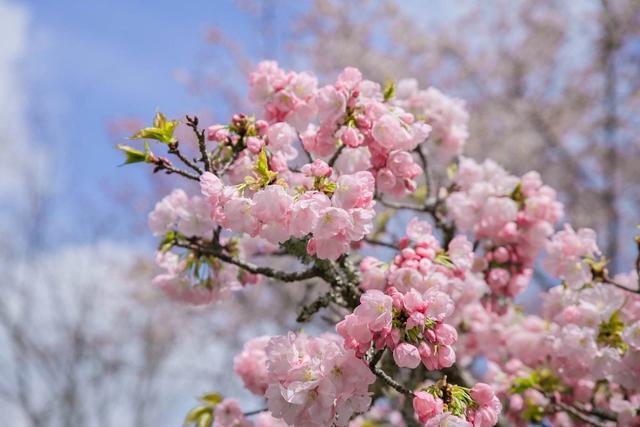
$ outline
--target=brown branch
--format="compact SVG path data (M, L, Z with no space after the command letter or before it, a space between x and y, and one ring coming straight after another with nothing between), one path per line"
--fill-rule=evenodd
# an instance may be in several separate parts
M187 243L176 241L174 246L183 248L209 255L219 259L224 262L235 265L250 273L258 274L285 282L292 282L301 281L315 277L321 277L319 269L315 266L307 270L299 272L287 272L271 269L273 268L258 266L252 263L238 259L219 250L202 246L195 243Z
M206 150L206 146L205 135L204 130L199 130L198 128L199 120L197 116L191 117L187 115L186 118L188 126L192 128L192 129L196 135L198 142L198 146L201 156L200 160L204 165L205 171L212 172L209 156Z
M577 419L593 426L600 427L606 427L607 424L597 419L586 414L574 407L554 399L552 405L567 413Z
M380 360L384 354L385 350L382 350L375 353L372 357L369 363L369 367L374 374L379 378L387 385L402 394L409 397L413 397L414 393L396 381L379 367L377 365Z
M327 163L330 167L334 167L333 166L342 152L346 146L345 144L342 144L334 153Z
M152 162L155 166L153 172L156 173L160 171L165 171L165 173L170 174L174 173L182 176L191 180L200 181L199 177L188 172L184 170L174 167L168 159L156 157L152 158Z
M184 156L178 147L180 142L176 142L174 143L170 143L168 153L176 155L183 163L194 171L199 175L203 173L202 169L193 162Z

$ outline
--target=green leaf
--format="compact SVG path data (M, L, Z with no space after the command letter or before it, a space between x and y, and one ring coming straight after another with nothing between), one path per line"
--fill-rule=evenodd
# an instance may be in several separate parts
M200 400L204 403L214 406L218 404L223 401L223 396L217 393L206 393L200 397Z
M257 172L262 175L266 175L269 171L268 161L266 153L266 150L263 148L260 153L256 162L256 167L255 165L256 172Z
M161 112L157 112L154 118L153 126L142 129L130 137L130 139L150 139L169 144L177 142L177 141L174 137L174 131L179 121L169 121Z
M544 408L531 402L532 401L526 401L526 407L522 413L521 412L521 417L526 421L536 423L541 423L544 416Z
M454 163L453 163L447 167L447 177L451 180L453 180L457 174L458 170L458 165Z
M137 150L132 147L122 144L117 144L116 147L119 150L123 151L125 154L125 162L119 166L123 166L129 164L144 162L150 162L151 154L149 147L146 142L144 146L144 151Z
M395 82L391 81L386 83L383 91L384 97L384 101L386 102L392 99L395 96L396 90Z
M510 198L515 201L519 209L523 209L525 204L525 196L522 190L522 184L523 183L519 182L514 189L510 195Z
M161 242L159 244L158 250L161 252L166 252L172 248L178 235L175 231L168 231L165 235Z
M510 393L520 394L527 390L536 386L537 384L537 378L533 374L529 377L523 377L515 378L510 389Z
M611 347L616 349L623 353L628 349L628 345L622 338L622 333L625 327L624 323L620 318L619 311L615 310L608 320L609 321L601 322L599 326L599 331L596 340L598 344Z
M198 423L202 416L208 414L212 414L213 410L214 409L209 406L202 405L194 408L189 411L186 416L184 422L184 426L195 424L193 423Z
M213 423L213 417L211 413L204 413L200 418L197 424L198 427L211 427Z
M434 262L444 266L448 268L454 268L455 266L449 257L449 255L444 252L441 252L436 255Z
M258 179L254 182L252 186L259 188L264 188L275 180L277 176L277 172L274 172L269 169L269 167L266 149L264 147L259 155L253 168L256 175Z
M211 427L213 423L213 417L211 413L204 413L200 418L197 425L199 427Z

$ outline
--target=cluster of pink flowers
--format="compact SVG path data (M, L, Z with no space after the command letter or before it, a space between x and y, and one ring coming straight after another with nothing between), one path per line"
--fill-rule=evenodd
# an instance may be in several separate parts
M392 105L385 96L379 84L362 78L361 72L354 68L346 68L339 76L334 85L327 85L315 91L316 81L306 74L286 73L271 62L262 62L250 78L252 97L265 106L267 117L271 122L285 121L301 133L301 140L305 150L321 157L332 156L341 145L351 152L350 156L357 157L361 170L368 169L376 176L376 183L379 191L397 195L408 194L416 189L415 178L422 173L422 169L414 160L411 151L426 139L431 127L396 105ZM318 124L310 124L317 116ZM365 152L357 149L366 148Z
M250 74L249 79L250 87L249 98L254 102L263 106L266 118L271 122L287 122L300 132L304 131L307 126L316 115L318 110L315 103L318 81L316 77L309 73L305 72L298 73L294 72L284 72L275 61L264 61L259 63L255 71Z
M590 282L592 278L591 267L587 260L594 260L596 255L600 253L596 241L596 235L594 231L590 229L580 229L576 233L569 224L566 224L564 229L556 233L546 245L547 256L545 265L549 272L555 276L563 280L569 287L574 288L582 286Z
M430 125L432 130L429 139L429 152L433 154L436 160L446 164L453 158L461 154L469 134L468 129L469 114L466 110L464 101L454 98L450 98L432 86L425 90L420 90L416 79L405 79L398 82L396 94L395 104L399 106Z
M148 223L153 234L157 236L164 236L167 232L175 230L187 236L191 236L208 238L214 227L206 200L198 196L189 197L182 189L176 189L156 204L154 209L149 215Z
M496 396L491 386L483 383L477 383L472 389L466 389L446 384L442 386L436 384L416 393L413 402L413 407L419 421L426 427L432 427L445 425L449 426L470 427L490 427L496 424L502 408L500 401Z
M333 170L321 160L317 160L313 163L305 165L303 172L317 184L322 181L324 186L333 185L331 196L314 188L313 182L307 192L305 187L299 187L305 192L295 195L290 194L284 186L277 184L269 185L250 194L246 190L243 195L234 186L225 186L217 176L208 172L202 175L201 182L202 193L206 196L214 222L229 230L260 237L274 244L281 243L292 238L302 238L310 234L307 246L308 253L324 259L336 259L342 254L348 252L352 241L358 241L371 231L374 214L373 205L374 180L370 172L364 171L349 175L342 175L335 181L329 180Z
M530 172L520 178L510 175L502 168L492 161L488 160L481 164L464 157L460 162L459 168L454 181L456 189L447 199L447 207L450 216L460 230L472 232L476 240L483 241L485 250L484 258L475 268L484 272L486 280L494 296L514 297L525 289L530 280L534 261L563 214L563 206L557 199L556 191L543 184L537 172Z
M530 408L539 407L541 412L551 403L549 393L558 392L570 387L573 392L570 396L562 396L566 403L592 407L596 401L598 408L605 408L617 414L619 425L636 425L640 420L636 413L640 405L640 296L600 283L585 287L576 288L557 286L544 295L543 318L533 315L524 315L513 310L501 315L484 311L482 307L475 306L473 319L466 322L472 327L464 342L466 352L487 357L490 361L485 380L489 381L503 398L509 402L507 415L515 422L523 425L532 420L526 417L536 413ZM618 283L623 283L632 290L637 288L637 275L615 277ZM513 386L530 380L535 385L514 393ZM566 414L558 414L553 419L560 424L566 423ZM557 384L551 390L539 390L545 384Z
M335 327L345 340L345 346L354 349L361 358L373 345L376 350L387 348L393 351L394 360L399 367L415 368L422 362L427 369L433 370L451 366L456 361L453 346L457 339L456 329L443 321L454 311L454 304L450 297L439 289L445 285L448 279L457 275L464 275L464 269L469 269L472 258L472 246L462 235L450 242L448 254L441 249L438 241L431 233L429 223L413 220L407 228L407 237L402 244L406 247L395 258L393 263L388 269L371 257L361 264L363 276L362 286L369 290L362 295L359 306Z
M190 256L182 258L175 252L159 252L156 257L156 262L164 271L154 277L152 283L159 288L168 296L177 301L194 305L204 305L228 297L232 291L240 289L246 284L255 283L259 277L241 273L238 267L232 265L224 264L201 266L199 261Z
M251 339L234 361L234 368L248 390L265 399L269 411L245 417L237 400L213 397L201 423L218 427L243 427L404 425L414 416L424 426L448 425L486 427L496 425L504 401L506 416L518 426L550 420L560 425L574 425L564 404L583 414L627 426L640 425L640 295L637 274L610 277L592 229L557 228L564 210L555 193L534 171L517 178L489 159L481 163L460 156L468 135L468 117L462 101L447 97L435 89L420 90L413 79L383 88L353 68L345 68L333 84L320 87L313 74L283 71L275 62L262 62L250 77L250 98L257 103L263 119L236 113L228 124L211 126L205 135L191 117L187 123L196 133L200 160L180 154L173 130L177 124L158 114L153 126L136 134L163 142L187 167L178 170L170 160L126 146L127 162L151 162L158 171L182 175L199 184L200 196L177 189L159 202L149 216L149 228L163 240L156 259L162 271L153 282L172 298L192 304L206 304L222 298L264 276L285 281L324 281L332 288L301 309L300 319L326 307L339 316L336 333L314 337L299 333ZM540 315L525 314L513 301L532 282L533 268L544 249L546 256L541 266L560 285L544 293ZM429 215L439 230L434 233L431 224L418 218L410 219L404 236L396 237L397 223L381 217L376 221L376 199L386 206ZM481 357L487 366L483 381L474 386L448 383L447 377L467 378L456 369L470 369ZM304 269L294 273L276 270L254 255L277 252ZM416 191L424 166L435 166L424 180L431 186L447 166L449 181L438 188L429 188L428 197ZM392 257L379 259L376 244L396 250ZM384 196L415 196L415 201L385 201ZM347 256L356 249L368 251L364 257ZM413 387L427 378L441 378L436 382ZM386 394L387 386L400 394Z
M250 341L236 358L234 364L235 369L252 392L265 396L269 410L273 416L282 419L291 425L302 426L326 426L331 425L346 426L353 415L367 411L372 400L367 387L376 379L363 361L355 357L353 351L345 349L339 336L330 334L314 337L301 334L290 333L286 336L262 337Z

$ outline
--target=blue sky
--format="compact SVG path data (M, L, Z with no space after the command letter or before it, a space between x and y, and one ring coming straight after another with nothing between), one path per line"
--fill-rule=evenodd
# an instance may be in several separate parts
M185 113L212 108L200 99L190 95L174 77L177 69L194 67L205 45L204 36L206 29L212 25L218 26L227 34L232 34L244 45L262 52L273 50L272 56L278 56L278 38L264 46L264 41L257 36L257 20L231 0L190 2L125 0L107 1L74 1L70 0L21 2L9 1L25 7L29 15L28 40L24 63L24 77L28 95L28 122L36 125L32 127L34 137L39 144L51 149L52 178L56 183L55 198L61 216L68 220L70 215L82 216L82 204L97 210L107 209L112 200L103 194L101 187L106 181L116 186L144 177L141 168L115 168L122 160L106 130L107 123L116 117L132 116L150 119L157 108L176 118ZM290 10L279 8L273 16L276 27L279 19L287 19ZM69 238L82 238L75 235L72 231Z

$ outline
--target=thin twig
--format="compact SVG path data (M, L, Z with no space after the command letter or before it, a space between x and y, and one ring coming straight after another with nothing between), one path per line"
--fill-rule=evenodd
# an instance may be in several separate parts
M197 116L191 117L187 115L186 117L188 126L191 127L196 135L198 142L198 146L201 156L200 162L201 160L204 165L205 171L212 172L209 156L206 149L206 144L204 130L199 130L198 127L199 120Z
M174 173L195 181L200 181L199 177L181 169L174 167L167 159L161 158L156 158L152 161L155 166L153 173L164 170L168 174Z
M605 277L602 282L616 287L622 290L633 293L640 293L640 285L638 289L632 289L625 286L616 282L608 277Z
M396 244L387 242L372 238L364 238L363 240L367 243L371 245L373 245L385 247L397 250L399 250L399 248Z
M410 397L414 397L414 393L396 381L385 372L379 367L377 365L381 358L383 357L385 350L382 350L375 353L372 357L369 363L369 367L372 372L386 384L402 394Z
M178 147L180 143L177 142L169 144L169 148L168 152L175 155L187 166L193 170L199 175L203 173L202 169L193 162L184 156Z
M246 412L243 414L246 418L247 417L259 414L267 411L268 409L266 408L262 408L264 409L260 409Z
M418 145L415 150L419 157L420 158L425 176L425 182L427 189L426 200L429 200L433 193L433 176L431 172L427 158L422 150L422 145Z
M342 152L346 146L345 144L342 144L334 153L327 163L330 167L334 167L333 166Z

